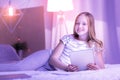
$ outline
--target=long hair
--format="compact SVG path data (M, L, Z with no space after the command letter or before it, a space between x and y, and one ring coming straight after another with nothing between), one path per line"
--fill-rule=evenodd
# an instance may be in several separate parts
M96 37L95 29L94 18L92 14L88 12L83 12L79 14L78 14L75 20L73 32L73 34L76 39L78 39L79 35L76 33L75 29L76 23L79 17L79 16L84 15L87 17L88 25L88 38L87 42L91 41L95 42L101 47L103 47L103 45L102 41L98 40Z

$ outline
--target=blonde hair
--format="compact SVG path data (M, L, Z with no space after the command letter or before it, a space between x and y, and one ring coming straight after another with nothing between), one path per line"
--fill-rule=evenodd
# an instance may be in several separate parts
M83 12L79 14L78 14L75 20L73 32L74 37L77 39L78 39L79 35L76 33L75 28L76 23L79 17L79 16L84 15L87 17L88 25L88 38L87 42L92 42L90 41L95 42L101 47L103 47L103 45L102 41L98 40L96 37L95 29L94 18L92 14L88 12Z

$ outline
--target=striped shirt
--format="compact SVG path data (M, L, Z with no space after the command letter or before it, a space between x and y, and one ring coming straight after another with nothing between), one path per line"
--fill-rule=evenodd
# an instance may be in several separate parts
M82 41L75 39L73 35L71 33L70 35L66 35L61 38L61 40L65 46L63 51L60 57L60 61L64 62L62 63L69 65L67 64L71 64L70 59L70 54L69 53L73 51L85 50L89 48L90 48L88 44L84 41Z

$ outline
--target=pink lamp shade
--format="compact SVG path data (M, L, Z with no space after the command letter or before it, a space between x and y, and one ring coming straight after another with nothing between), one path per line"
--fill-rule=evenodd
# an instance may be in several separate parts
M47 11L49 12L53 12L66 11L73 10L73 4L72 0L48 0L47 5Z

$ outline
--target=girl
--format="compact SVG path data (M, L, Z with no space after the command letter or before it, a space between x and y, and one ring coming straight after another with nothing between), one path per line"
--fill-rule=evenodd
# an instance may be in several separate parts
M69 53L73 51L77 51L90 48L93 48L95 55L95 56L97 60L96 61L98 62L94 63L90 63L87 65L87 69L90 70L96 70L104 68L103 55L102 57L103 49L102 51L103 45L103 43L99 40L96 38L95 33L94 19L92 15L88 12L83 12L79 14L76 18L74 26L73 34L63 36L60 41L59 43L53 51L53 52L50 58L50 64L54 66L57 69L73 72L75 71L79 71L78 66L71 64L69 55L70 55Z

